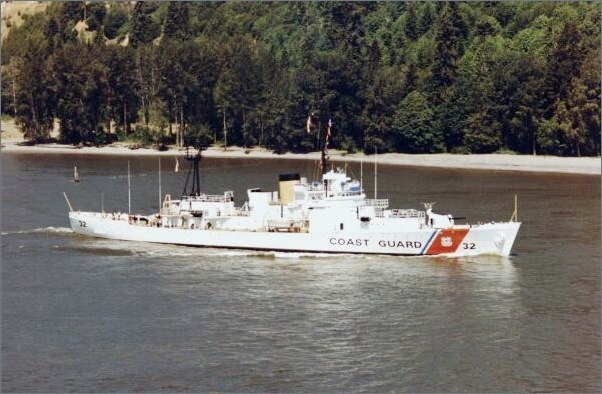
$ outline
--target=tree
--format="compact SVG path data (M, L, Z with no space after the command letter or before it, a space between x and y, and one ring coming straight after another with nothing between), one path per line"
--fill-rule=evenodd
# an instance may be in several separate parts
M421 7L422 11L420 18L417 25L417 31L418 35L423 35L431 29L434 19L435 20L433 7L431 2L425 2L423 3L419 3Z
M142 46L135 49L136 81L138 88L139 86L138 95L141 107L140 110L145 128L149 127L151 113L153 104L157 97L160 87L160 75L158 70L159 64L158 60L159 48L152 46Z
M446 3L437 22L438 27L436 37L436 44L435 55L432 67L432 104L439 105L444 102L447 92L447 88L453 84L456 77L456 60L460 58L462 54L464 46L464 41L468 34L467 29L458 11L457 2Z
M161 28L159 24L151 18L150 14L155 10L156 6L151 2L137 1L132 12L130 35L130 44L135 48L141 45L150 43L161 34Z
M48 46L49 52L52 52L56 47L60 46L60 42L59 27L57 22L54 18L50 18L47 23L44 33L46 37Z
M23 57L12 58L10 65L10 81L12 85L11 89L13 94L13 113L16 117L16 124L21 127L26 139L39 142L48 138L52 129L53 123L54 97L48 79L48 75L45 62L40 60L44 58L46 49L45 43L42 39L36 40L31 38L26 41Z
M364 100L365 104L362 112L358 119L359 126L364 134L358 144L366 154L373 154L376 147L380 153L394 150L393 137L391 137L392 124L397 108L396 104L403 100L405 93L405 88L411 86L410 80L411 76L410 72L404 77L403 72L396 67L383 67L376 72L373 78L372 84L367 87Z
M186 42L167 40L156 50L156 69L158 84L155 101L163 104L163 110L157 108L156 115L166 119L169 123L169 133L172 134L172 123L178 123L176 141L180 145L185 143L187 130L192 127L198 135L199 130L212 130L216 125L214 112L213 95L217 71L217 60L210 41Z
M558 147L558 153L566 155L581 155L582 146L587 152L594 153L588 147L597 144L589 142L587 136L591 135L591 126L599 124L599 121L591 121L593 115L599 113L599 97L592 100L588 97L586 85L581 78L581 72L586 72L587 68L582 67L587 55L587 50L580 44L584 41L578 25L570 20L563 24L561 32L552 48L549 64L546 75L546 118L553 118L558 127L557 131L562 147ZM594 132L595 139L599 139L599 134ZM599 73L597 86L599 86ZM600 154L597 149L595 154ZM599 96L599 92L593 94ZM599 130L599 126L595 126Z
M75 24L80 21L84 19L85 7L85 3L81 2L66 2L62 4L60 15L60 24L63 29L70 24Z
M107 110L106 101L107 103L108 67L102 62L98 60L103 58L99 48L84 44L69 44L54 53L49 64L51 71L52 81L57 99L56 106L56 115L59 120L62 139L66 142L76 144L82 142L93 144L98 144L100 139L104 134L103 126L110 114Z
M588 103L588 99L586 93L586 88L582 80L573 77L568 88L566 101L558 100L555 111L559 124L559 128L571 151L571 155L582 156L582 146L586 143L586 139L588 132L587 126L590 109Z
M579 72L580 66L584 56L583 50L578 43L581 41L581 36L577 26L571 22L565 23L561 33L556 43L553 43L548 69L547 77L548 83L548 97L551 101L550 104L554 103L557 99L564 100L567 95L569 85L572 79Z
M416 3L409 3L407 9L406 13L405 28L405 34L410 40L415 40L419 37L420 33L418 27L416 12Z
M107 12L105 3L93 3L86 6L86 13L88 16L86 20L88 30L92 31L96 30L100 30L104 23Z
M493 76L493 94L492 98L498 109L498 116L502 125L503 142L505 147L517 152L537 154L536 136L539 119L543 117L543 110L540 103L544 102L543 89L545 76L538 61L532 54L512 52L505 55L505 61L500 64Z
M119 32L128 20L129 15L126 9L117 3L111 3L109 9L105 18L104 25L104 33L107 38L111 40L117 37Z
M179 2L175 1L169 3L163 29L164 36L169 39L184 41L190 39L189 26L189 8L187 2Z
M244 130L248 130L249 116L253 113L254 108L258 105L263 85L261 66L258 55L258 49L252 41L247 39L228 42L224 49L221 68L215 87L213 99L221 118L224 141L229 130L227 141L236 144L244 144Z
M427 99L420 92L412 91L400 104L395 116L393 123L393 131L395 138L396 147L398 151L410 153L432 153L441 151L443 144L442 137L438 131L434 126L434 114L428 103Z
M84 19L85 3L76 1L72 2L66 2L62 3L60 15L59 24L61 35L61 42L65 43L69 42L74 43L77 39L77 35L74 29L77 22Z
M583 111L583 117L586 130L585 143L582 150L583 155L594 156L599 156L601 151L601 127L600 122L601 118L600 103L601 84L600 83L600 46L596 45L588 49L580 70L580 79L584 87L586 100L582 107L578 107Z
M109 133L112 132L111 122L114 122L117 128L127 133L130 131L130 124L137 120L137 114L140 107L140 102L139 95L140 87L136 72L135 53L132 48L111 45L106 47L102 59L103 63L107 65L106 104L106 111L107 113L105 130Z
M501 130L501 124L498 119L498 117L493 108L488 107L485 112L477 112L469 115L466 123L467 125L464 134L464 146L472 153L490 153L498 151L502 147Z

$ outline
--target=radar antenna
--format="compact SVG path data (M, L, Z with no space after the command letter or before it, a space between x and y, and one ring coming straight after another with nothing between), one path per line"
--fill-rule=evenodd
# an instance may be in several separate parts
M425 210L430 210L428 209L432 210L435 204L435 202L422 202L423 206L424 204Z

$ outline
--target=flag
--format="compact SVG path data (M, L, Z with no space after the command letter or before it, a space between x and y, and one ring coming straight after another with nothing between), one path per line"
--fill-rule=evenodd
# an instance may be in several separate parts
M176 174L179 170L179 163L177 157L175 158L176 162L174 171Z
M311 115L309 115L307 119L307 121L306 130L308 134L311 134L311 126L312 124L311 119Z

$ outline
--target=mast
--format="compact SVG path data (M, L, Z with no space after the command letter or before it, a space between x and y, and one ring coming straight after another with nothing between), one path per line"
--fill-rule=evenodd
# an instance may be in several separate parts
M130 172L130 163L128 160L128 217L131 213L131 179Z
M327 172L328 158L326 145L323 142L322 146L321 157L321 165L322 175L323 175Z
M227 150L227 136L226 119L226 113L225 115L226 107L225 103L224 101L223 108L223 123L224 141L224 151Z
M515 194L514 199L514 210L512 215L510 219L511 222L517 222L518 220L518 215L517 198L517 194Z
M161 212L162 202L161 177L161 159L159 156L159 161L158 165L159 165L158 170L159 172L158 171L159 195L159 213Z
M195 154L190 153L187 146L186 154L186 158L191 164L187 176L186 182L184 188L183 195L196 196L200 195L200 174L199 165L201 158L201 149L198 149L197 153ZM189 191L188 189L188 185L192 175L192 184Z
M72 212L73 210L73 209L70 203L66 194L66 192L63 192L63 194L67 203L68 207L69 207L69 211Z
M363 155L361 156L360 165L360 186L363 194Z
M377 199L377 149L375 145L375 151L374 170L374 199Z
M332 123L331 119L329 119L326 130L322 139L321 144L322 148L321 153L321 163L322 175L324 175L327 171L328 162L329 158L328 151L328 147L331 135L331 131Z

